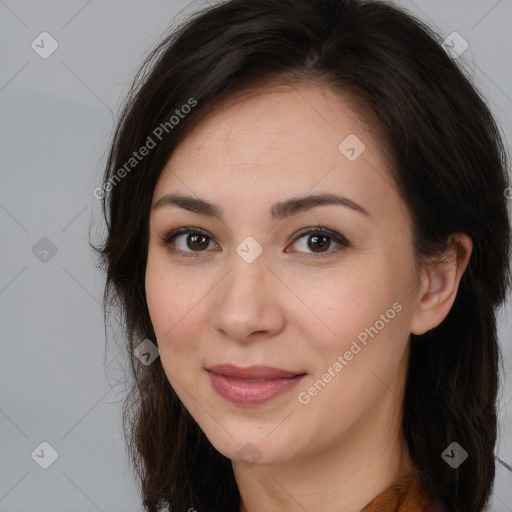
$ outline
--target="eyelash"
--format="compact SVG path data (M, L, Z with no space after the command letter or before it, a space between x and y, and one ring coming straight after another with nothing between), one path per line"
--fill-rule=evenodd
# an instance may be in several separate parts
M324 252L316 253L302 253L307 258L311 257L315 258L322 257L328 257L350 246L350 242L342 235L332 230L321 226L305 228L297 233L292 240L292 244L296 242L307 235L323 235L329 237L333 241L339 244L339 247L332 250L330 249ZM199 253L206 251L184 251L170 246L171 242L180 235L187 234L198 234L204 236L209 239L213 240L209 233L199 228L183 227L171 231L162 237L161 241L164 246L169 246L172 252L180 254L186 257L198 257Z

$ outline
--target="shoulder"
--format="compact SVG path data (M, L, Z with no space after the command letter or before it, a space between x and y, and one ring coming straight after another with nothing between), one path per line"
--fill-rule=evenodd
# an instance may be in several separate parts
M377 496L360 511L363 512L445 512L442 508L435 505L426 490L421 481L419 470L415 470L398 480Z

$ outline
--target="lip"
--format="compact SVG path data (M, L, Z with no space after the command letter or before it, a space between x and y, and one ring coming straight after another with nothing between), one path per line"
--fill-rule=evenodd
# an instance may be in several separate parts
M258 405L266 402L288 391L297 385L307 373L290 371L267 366L254 366L243 368L228 364L206 367L213 389L221 396L227 400L240 405Z

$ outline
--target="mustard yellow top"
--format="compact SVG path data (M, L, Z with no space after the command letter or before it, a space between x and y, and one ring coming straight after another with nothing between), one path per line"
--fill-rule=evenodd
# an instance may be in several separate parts
M360 512L435 512L437 509L427 493L420 480L418 471L413 471L397 481L377 496L367 505Z

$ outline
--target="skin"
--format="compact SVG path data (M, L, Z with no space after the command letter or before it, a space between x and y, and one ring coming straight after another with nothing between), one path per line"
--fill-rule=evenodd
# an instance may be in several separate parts
M153 205L166 194L177 192L208 200L222 208L223 218L204 216L173 205L151 210L146 285L147 300L164 370L173 388L216 449L231 459L241 496L241 512L269 511L357 512L394 481L414 470L400 426L410 333L421 334L441 323L450 310L473 246L468 236L457 233L443 263L418 268L413 248L411 217L390 176L372 117L359 114L351 98L316 84L294 86L278 85L249 89L226 100L195 127L172 154L155 187ZM212 387L205 367L226 362L239 366L266 365L308 374L297 388L258 406L235 405L218 395ZM360 333L371 326L397 302L402 309L348 362L306 405L298 400L348 349ZM318 206L275 222L270 215L271 204L288 198L323 192L341 194L365 208L369 216L339 204ZM312 250L311 233L293 242L300 229L323 226L343 235L350 243L346 248L333 241L319 244L323 253ZM210 235L198 251L185 233L166 246L161 239L173 229L182 227L202 228ZM355 161L349 161L337 147L351 133L365 143L365 150ZM235 250L250 235L261 245L261 255L249 264ZM253 444L253 464L246 464L247 442ZM172 248L188 251L189 256L173 252Z

